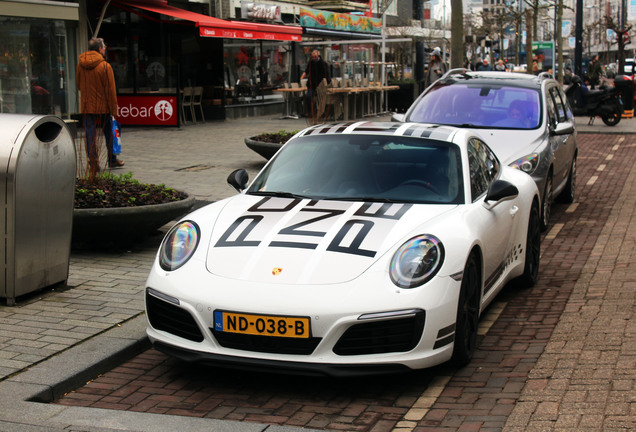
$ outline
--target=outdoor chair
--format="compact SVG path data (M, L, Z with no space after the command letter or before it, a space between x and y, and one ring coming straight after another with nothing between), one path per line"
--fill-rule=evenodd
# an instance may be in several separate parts
M188 110L192 116L193 112L192 109L192 105L193 87L185 87L182 92L181 105L181 119L183 124L187 124L187 118L186 114ZM193 117L194 123L196 121Z
M201 114L201 119L204 123L205 120L202 106L203 88L202 86L198 86L193 88L192 100L190 108L191 108L191 113L193 121L196 123L196 108L198 107L199 111Z

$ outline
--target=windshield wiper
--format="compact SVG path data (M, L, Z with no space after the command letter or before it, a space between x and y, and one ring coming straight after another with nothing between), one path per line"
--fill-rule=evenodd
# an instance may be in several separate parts
M478 125L469 123L465 123L460 125L455 125L456 127L465 128L477 128L475 129L484 128L488 128L488 129L492 128L492 126L482 125Z
M268 196L288 198L307 199L313 199L312 197L308 196L301 195L289 192L279 191L253 191L246 193L250 195Z
M369 202L392 203L404 203L404 200L398 200L380 197L368 196L352 196L348 197L330 197L324 198L328 200L347 201L359 201Z

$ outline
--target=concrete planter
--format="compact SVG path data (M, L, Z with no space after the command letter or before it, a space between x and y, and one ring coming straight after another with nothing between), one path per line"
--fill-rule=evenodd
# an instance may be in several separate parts
M182 216L191 210L195 202L194 196L189 196L182 200L168 203L131 207L83 209L74 209L73 216L73 231L72 238L74 244L79 244L96 241L103 241L110 244L140 239L154 232L165 224Z
M254 137L249 138L244 138L245 143L247 147L254 151L263 157L268 160L281 148L283 144L259 141L253 139Z

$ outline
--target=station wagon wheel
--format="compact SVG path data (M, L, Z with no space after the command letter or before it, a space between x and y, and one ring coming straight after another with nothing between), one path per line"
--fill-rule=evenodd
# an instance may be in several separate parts
M571 203L575 200L577 167L576 154L573 159L570 171L566 185L564 189L558 198L560 202L567 203Z
M476 347L481 288L480 266L474 252L469 257L463 274L458 305L456 324L454 347L451 362L458 366L463 366L469 363L473 356Z
M553 191L552 186L552 175L551 173L547 176L546 180L543 197L543 201L541 215L541 230L544 231L547 229L550 221L551 213L552 199L553 199L552 195Z
M535 285L538 279L538 275L540 262L541 244L541 236L539 210L538 202L535 201L532 206L529 217L525 250L525 256L524 271L523 275L519 277L519 282L522 287L529 288Z

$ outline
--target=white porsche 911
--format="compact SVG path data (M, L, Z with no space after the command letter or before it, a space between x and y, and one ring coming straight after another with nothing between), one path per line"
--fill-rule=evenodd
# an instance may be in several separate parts
M234 171L227 180L241 193L197 210L183 218L165 236L147 281L146 300L149 338L157 349L182 359L238 368L270 368L338 376L394 372L428 367L451 360L458 365L469 363L475 349L478 323L481 312L509 280L529 287L537 281L540 256L540 210L537 186L527 173L502 165L477 133L452 127L420 124L358 122L313 126L297 134L268 163L249 186L245 170Z

